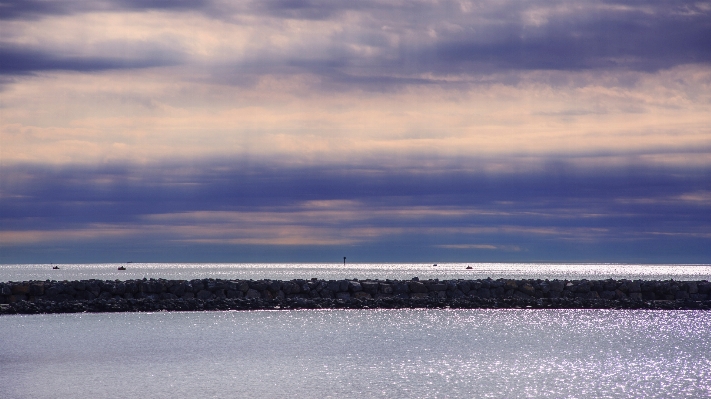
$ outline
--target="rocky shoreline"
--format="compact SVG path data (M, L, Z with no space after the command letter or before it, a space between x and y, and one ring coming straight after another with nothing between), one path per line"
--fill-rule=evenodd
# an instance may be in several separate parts
M81 312L144 312L167 311L324 309L478 308L587 309L688 309L711 310L711 283L707 281L587 280L515 280L508 279L448 280L420 280L415 277L411 280L343 280L297 279L288 281L268 280L231 280L209 279L181 280L149 279L119 281L88 280L76 281L33 281L0 283L0 314L76 313Z

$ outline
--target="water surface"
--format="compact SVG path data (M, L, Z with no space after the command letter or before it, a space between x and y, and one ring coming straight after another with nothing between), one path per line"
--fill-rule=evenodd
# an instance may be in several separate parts
M293 311L84 314L16 316L0 316L0 385L5 398L52 398L299 397L313 398L334 397L406 397L671 398L711 397L711 312L681 311L535 310L353 310L349 311Z
M58 280L100 279L104 280L154 278L179 279L211 278L234 279L271 279L288 280L298 278L342 279L349 278L368 279L410 279L415 276L420 278L459 279L497 278L584 279L620 279L669 280L711 280L711 265L689 265L677 264L657 265L635 264L558 264L536 263L468 263L422 264L312 264L243 264L145 263L109 264L59 264L60 270L53 270L51 264L0 265L0 281ZM118 266L124 266L128 270L118 271ZM467 266L473 267L468 271Z

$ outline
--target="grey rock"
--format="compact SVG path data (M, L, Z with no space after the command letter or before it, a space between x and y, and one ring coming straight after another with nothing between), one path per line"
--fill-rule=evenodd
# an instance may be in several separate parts
M45 294L44 293L44 284L42 283L35 283L30 285L29 290L29 295L33 296L37 296Z
M641 286L639 281L634 281L627 283L628 291L631 293L640 293L641 291Z
M393 288L391 284L384 283L380 283L379 286L379 291L384 294L390 295L393 294Z
M465 294L469 293L470 289L471 291L471 286L470 282L466 281L462 281L457 284L458 289Z
M204 289L205 287L202 281L203 280L195 279L190 281L191 291L195 293L196 293Z
M282 288L283 283L282 282L277 280L274 280L269 283L269 288L271 291L276 293L277 292L281 290Z
M367 281L363 281L362 280L361 285L364 291L372 295L376 294L378 292L379 284L380 283Z
M591 287L589 282L587 281L583 281L574 286L574 291L578 293L587 293L591 291Z
M550 289L550 291L555 292L561 292L564 290L565 286L564 282L559 280L552 280L554 281L550 281L548 285Z
M697 283L695 282L688 282L687 285L689 294L695 294L699 292Z
M178 284L174 284L170 289L169 292L179 297L181 297L186 291L186 285L182 283Z
M516 291L511 290L513 293L512 297L517 298L529 299L532 297L519 290L514 290Z
M196 297L197 299L206 300L210 299L213 297L213 293L211 291L204 289L197 292Z
M338 281L332 280L327 283L326 289L334 293L339 292L340 292L340 282Z
M443 283L431 283L426 285L429 291L446 291L447 287L447 285Z
M641 292L630 292L628 296L630 300L640 301L643 299L642 296Z
M609 291L602 291L601 295L600 293L601 298L610 300L615 299L615 292L613 291Z
M409 284L409 291L412 293L427 293L428 291L427 287L422 283L417 281L410 281Z
M396 294L405 294L409 293L409 284L406 282L401 282L401 281L393 284L393 292Z
M349 291L353 293L357 292L362 291L362 287L360 283L356 281L350 281L349 284Z
M250 289L246 292L245 297L247 299L260 298L260 293L257 291L253 289Z
M529 296L534 296L536 292L534 288L531 284L527 283L523 283L519 288L519 291Z

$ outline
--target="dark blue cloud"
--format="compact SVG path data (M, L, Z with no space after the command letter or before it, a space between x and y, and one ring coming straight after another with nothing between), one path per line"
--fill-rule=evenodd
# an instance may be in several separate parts
M709 63L711 59L711 12L704 9L693 15L676 15L667 7L657 7L654 13L609 10L581 15L565 15L553 18L541 26L525 26L516 20L487 32L488 40L481 40L480 35L457 35L438 42L420 57L439 59L438 67L444 70L461 71L480 70L487 71L506 69L553 70L619 69L652 71L690 63Z
M34 19L52 15L67 15L87 12L98 11L141 10L153 10L157 9L172 10L198 10L206 8L210 2L202 0L120 0L110 1L54 0L50 1L44 0L0 0L0 20L23 19Z
M415 261L419 259L484 260L635 261L703 262L711 257L711 170L704 168L577 168L563 161L552 162L546 167L518 173L489 173L452 163L436 168L397 168L374 165L289 166L276 164L222 161L185 164L157 164L147 168L127 165L50 167L33 165L4 167L1 184L0 221L5 231L85 229L94 226L120 225L134 227L185 222L151 220L150 215L201 212L226 212L291 214L310 201L345 200L356 204L361 218L332 220L317 218L297 221L305 226L343 229L395 229L401 231L345 246L365 260ZM79 259L80 248L133 248L148 260L175 260L176 254L190 253L190 260L227 261L240 254L242 260L276 261L290 253L301 261L322 260L345 247L313 244L296 246L199 243L176 244L171 237L149 236L43 243L3 245L4 261L34 261L36 253ZM429 210L419 217L403 217L400 213L414 210ZM446 211L461 212L449 217Z
M59 70L83 72L89 72L116 69L129 69L171 65L177 61L168 59L164 56L140 59L132 59L104 57L75 57L59 55L49 51L28 49L8 46L0 46L0 74L11 75L25 74L34 72Z
M397 4L378 2L326 2L311 0L282 0L234 4L197 1L128 0L99 2L66 1L54 2L16 0L0 3L0 20L36 18L46 15L62 15L100 10L112 12L149 10L182 11L190 10L227 23L246 23L239 18L250 16L297 20L323 20L343 24L342 33L331 33L324 48L308 47L300 51L285 51L278 54L267 48L253 48L229 68L221 61L214 66L224 82L246 74L312 73L328 81L346 85L381 87L387 85L439 83L438 76L454 73L483 75L505 71L548 70L560 71L609 70L655 71L680 65L711 62L711 10L695 1L606 1L582 2L573 4L547 1L478 4L468 13L463 12L458 2ZM165 64L165 55L140 61L124 61L100 58L66 58L49 50L5 49L2 55L4 73L54 69L78 71ZM342 18L348 11L361 16L356 27ZM353 49L364 46L374 49L369 57ZM544 13L540 22L531 22L528 14ZM209 61L201 60L202 67L211 69ZM430 28L436 37L425 34ZM393 44L393 35L398 37L397 44Z

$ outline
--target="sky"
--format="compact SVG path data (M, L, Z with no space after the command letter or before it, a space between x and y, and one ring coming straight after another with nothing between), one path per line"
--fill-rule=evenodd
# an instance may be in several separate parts
M341 262L344 255L352 262L556 262L711 263L711 1L596 1L328 1L0 0L0 263L155 262Z

